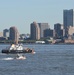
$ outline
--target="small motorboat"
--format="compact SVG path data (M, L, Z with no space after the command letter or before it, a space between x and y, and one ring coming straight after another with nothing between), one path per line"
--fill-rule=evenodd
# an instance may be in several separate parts
M15 59L16 59L20 60L18 59L22 60L27 58L23 55L18 54Z

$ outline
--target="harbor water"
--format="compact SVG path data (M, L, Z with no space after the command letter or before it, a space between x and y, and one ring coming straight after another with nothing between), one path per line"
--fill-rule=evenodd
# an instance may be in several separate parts
M34 49L36 53L34 54L24 54L26 57L27 58L23 60L19 60L15 59L14 58L15 55L2 54L1 51L2 49L7 47L10 45L6 44L0 44L0 75L74 75L74 45L58 45L42 44L25 44L22 46L32 48Z

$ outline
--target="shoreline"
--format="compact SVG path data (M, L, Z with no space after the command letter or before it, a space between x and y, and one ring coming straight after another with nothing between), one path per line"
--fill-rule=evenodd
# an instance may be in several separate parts
M43 43L45 44L39 43L30 43L26 42L26 43L19 42L19 44L30 44L34 45L32 44L36 45L40 45L38 44L43 45L74 45L74 43ZM14 43L12 42L13 43L9 42L0 42L0 44L9 44L9 45Z

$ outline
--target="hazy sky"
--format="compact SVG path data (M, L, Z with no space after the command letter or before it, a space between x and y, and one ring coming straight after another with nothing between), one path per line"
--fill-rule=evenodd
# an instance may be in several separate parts
M51 29L52 27L53 29L54 24L58 22L61 23L63 23L63 10L66 9L74 9L74 0L0 0L0 32L4 31L2 30L8 28L8 29L12 26L16 26L18 29L20 33L30 33L30 24L34 21L36 21L38 23L45 23L45 22L49 23Z

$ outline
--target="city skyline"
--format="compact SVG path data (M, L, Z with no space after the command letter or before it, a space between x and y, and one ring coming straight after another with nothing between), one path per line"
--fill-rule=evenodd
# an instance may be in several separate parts
M30 24L34 21L36 21L38 23L48 23L50 26L50 28L53 28L55 23L59 23L63 24L63 10L66 9L73 9L74 5L74 3L73 5L74 1L72 0L66 1L68 0L61 0L63 1L55 0L56 1L50 0L30 0L32 1L28 0L21 0L23 1L19 0L12 0L14 1L7 0L3 0L1 1L0 2L0 27L1 25L0 30L1 33L4 29L8 28L7 29L11 27L12 26L16 26L18 29L20 33L30 33Z

